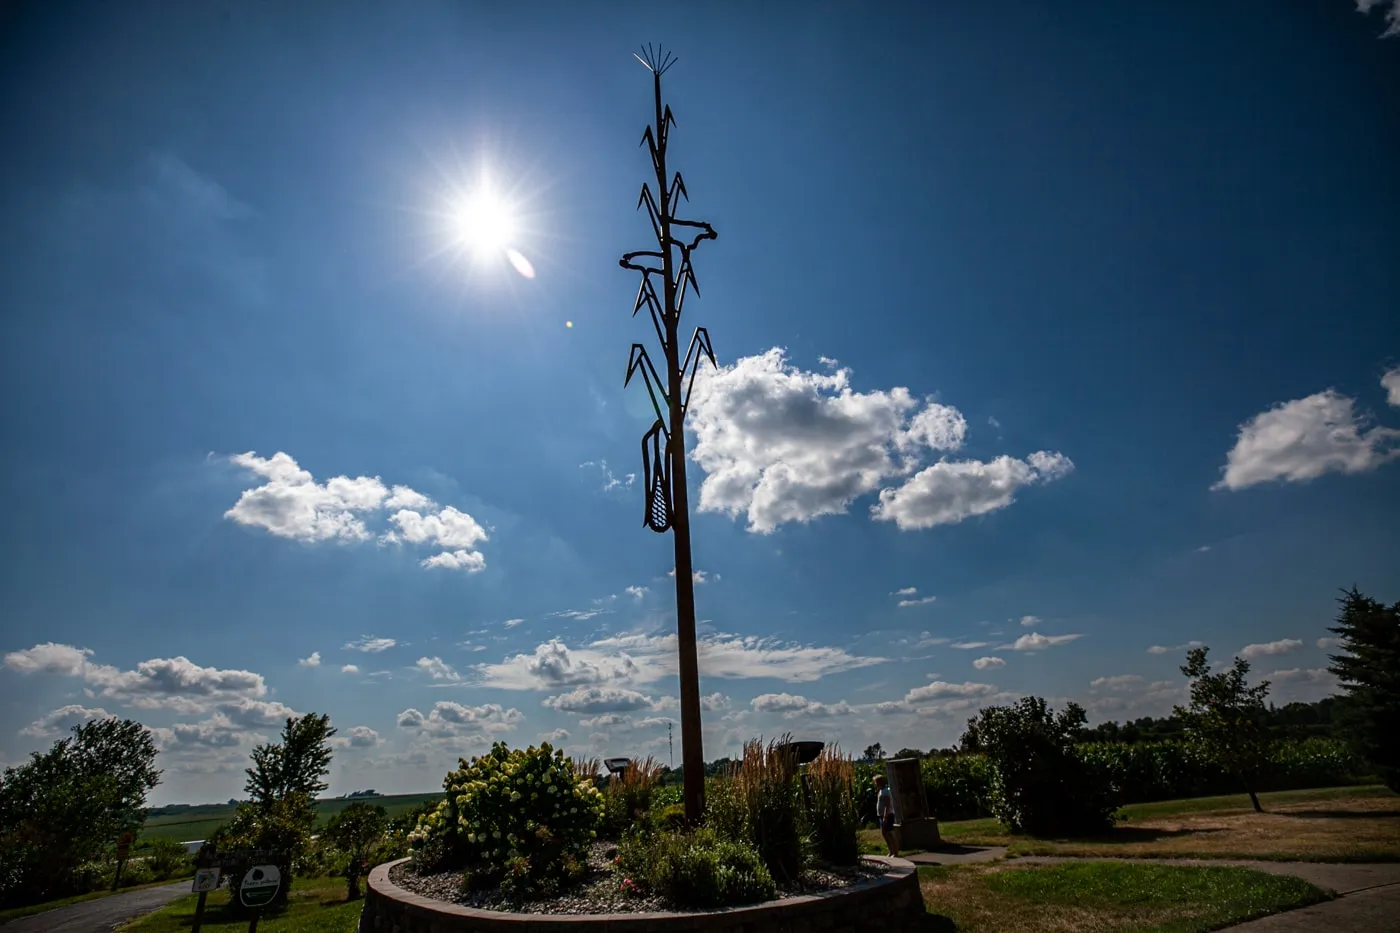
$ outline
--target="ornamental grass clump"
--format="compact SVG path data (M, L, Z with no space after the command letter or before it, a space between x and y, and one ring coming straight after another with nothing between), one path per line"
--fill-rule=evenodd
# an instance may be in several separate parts
M854 794L855 767L850 757L842 755L837 745L832 744L824 747L816 759L809 764L804 778L809 808L808 815L817 857L829 865L855 865L859 858L858 833L860 818Z
M776 880L796 881L805 866L804 804L797 779L798 761L791 748L790 735L764 744L760 738L745 743L741 762L734 776L734 792L742 808L745 836L752 844L770 873Z
M644 759L632 759L621 773L613 776L606 786L604 797L603 833L610 838L620 838L630 827L645 821L651 808L653 795L662 777L662 765L651 756Z
M463 883L471 889L499 884L506 895L521 901L546 893L581 876L585 869L587 850L596 835L602 814L603 798L590 781L578 778L571 760L547 744L514 751L498 741L486 756L461 761L461 768L448 774L444 781L445 800L421 818L410 839L420 871L438 871L449 868L464 868Z

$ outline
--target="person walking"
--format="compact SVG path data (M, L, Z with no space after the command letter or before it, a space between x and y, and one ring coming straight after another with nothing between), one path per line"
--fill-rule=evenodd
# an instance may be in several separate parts
M882 835L887 846L890 856L899 857L899 831L895 821L895 814L892 793L887 784L885 776L878 775L874 777L873 782L877 790L877 802L876 809Z

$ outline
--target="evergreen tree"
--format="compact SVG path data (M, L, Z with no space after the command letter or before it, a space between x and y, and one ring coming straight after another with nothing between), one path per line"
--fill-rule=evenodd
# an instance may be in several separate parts
M1328 629L1339 636L1342 653L1330 656L1329 671L1338 676L1347 699L1338 713L1341 726L1359 752L1373 764L1388 787L1400 792L1400 602L1388 606L1362 594L1354 586L1338 600L1340 607L1335 626Z

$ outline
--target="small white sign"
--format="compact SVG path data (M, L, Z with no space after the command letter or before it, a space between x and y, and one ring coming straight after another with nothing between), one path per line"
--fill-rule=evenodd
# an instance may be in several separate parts
M256 865L247 872L240 887L240 899L245 907L259 907L270 903L276 894L280 885L280 871L276 865Z
M220 868L205 868L197 869L193 883L192 892L197 893L213 891L218 887L220 876Z

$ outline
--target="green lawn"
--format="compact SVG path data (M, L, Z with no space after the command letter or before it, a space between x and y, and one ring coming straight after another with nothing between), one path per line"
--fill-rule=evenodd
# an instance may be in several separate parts
M1330 861L1400 861L1400 798L1381 785L1263 793L1259 795L1266 814L1254 815L1247 795L1231 795L1127 805L1119 811L1120 822L1110 833L1091 839L1053 840L1008 834L997 820L985 819L940 823L940 833L949 844L1008 846L1012 854L1084 857L1219 857ZM861 851L883 855L885 849L878 830L864 830L861 834Z
M1098 861L1025 868L1014 863L949 867L920 866L919 880L928 910L940 919L942 927L966 933L1021 931L1028 933L1068 933L1080 930L1112 930L1124 933L1197 933L1329 899L1329 894L1299 879L1232 867L1187 867Z
M295 879L288 903L284 909L264 915L259 922L258 933L355 933L363 901L346 901L346 881L342 878ZM187 895L160 910L137 919L117 929L134 933L186 933L191 929L197 895ZM246 918L236 919L223 914L228 901L227 889L221 889L208 896L201 930L211 933L245 933L249 924Z

